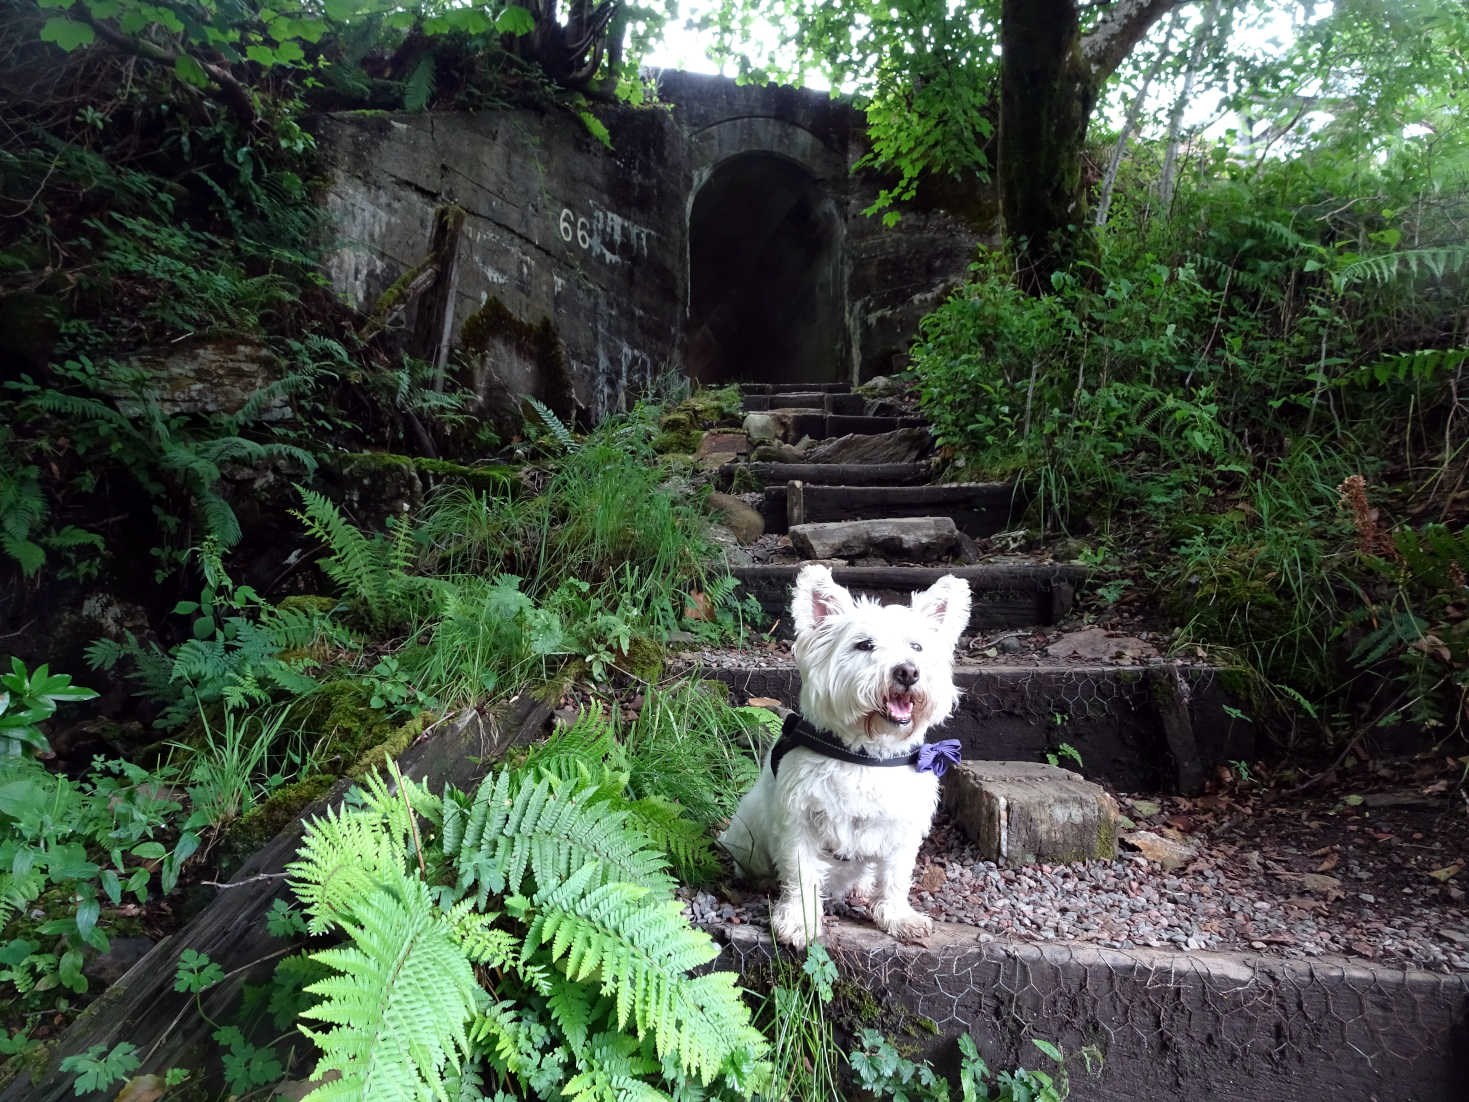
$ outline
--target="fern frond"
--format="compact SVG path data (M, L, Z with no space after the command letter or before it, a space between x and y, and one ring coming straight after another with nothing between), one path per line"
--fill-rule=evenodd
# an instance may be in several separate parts
M456 942L442 912L434 904L429 886L415 875L406 875L400 865L385 870L353 903L353 917L339 923L353 944L312 954L313 959L338 973L306 988L323 999L300 1016L337 1027L323 1032L300 1027L323 1051L314 1077L334 1070L342 1076L312 1092L317 1102L375 1099L449 1099L442 1082L446 1068L459 1069L471 1052L467 1028L484 999L470 962Z
M549 777L531 783L519 781L510 770L502 770L482 783L470 807L446 798L443 804L443 849L458 871L457 893L475 890L480 907L494 894L520 893L529 874L540 887L559 884L579 868L594 868L601 882L621 881L666 893L674 887L663 858L628 822L628 813L599 802L589 802L585 789L559 789Z
M631 821L658 848L667 855L681 882L706 882L718 874L720 866L708 832L703 825L688 818L682 806L662 797L652 796L625 805L631 817Z
M355 912L358 901L374 894L378 885L401 875L405 854L402 842L391 834L380 816L336 809L306 823L297 859L287 866L288 883L305 908L309 933L319 934L338 926Z
M643 1053L637 1041L627 1035L608 1031L597 1034L578 1054L578 1073L563 1086L562 1095L574 1102L669 1102L670 1096L640 1078L659 1071L659 1064Z
M1362 259L1345 267L1333 276L1337 291L1358 283L1368 282L1383 285L1394 282L1405 274L1414 278L1424 270L1439 279L1469 265L1469 245L1455 244L1400 251Z
M1469 346L1440 349L1424 349L1388 355L1354 370L1337 381L1339 385L1366 385L1370 383L1384 385L1390 382L1426 382L1456 371L1469 360Z
M530 905L524 954L544 949L554 961L560 961L568 979L576 981L595 979L604 995L615 1002L615 1021L619 1030L631 1025L639 1037L651 1037L661 1058L708 1085L737 1051L759 1043L759 1033L753 1029L731 973L688 974L718 956L710 937L686 923L678 900L656 898L645 888L627 883L597 883L601 870L587 864L550 890L539 892Z
M134 437L138 435L127 417L112 406L96 398L66 394L55 390L44 390L27 398L26 404L35 406L48 413L75 421L105 424Z
M394 589L381 543L370 539L345 519L335 504L320 493L298 486L305 508L294 513L303 523L310 534L325 544L332 553L320 562L322 569L347 596L360 604L369 617L376 622L386 619L393 610Z
M521 395L527 403L533 409L544 426L565 453L570 453L578 450L579 444L572 433L556 414L538 399L528 395Z

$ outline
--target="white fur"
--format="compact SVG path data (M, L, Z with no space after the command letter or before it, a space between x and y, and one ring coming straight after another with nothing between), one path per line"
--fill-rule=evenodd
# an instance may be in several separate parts
M768 759L754 788L743 798L721 840L745 876L779 879L781 893L771 913L775 938L798 948L819 937L823 895L840 897L854 890L870 898L876 924L899 939L930 934L933 920L911 908L908 896L918 848L929 830L938 799L938 781L933 772L845 763L799 746L783 756L778 775L771 774ZM952 652L969 617L970 595L967 583L949 574L905 605L882 605L868 598L856 598L835 582L826 566L805 565L796 579L791 610L796 631L794 654L801 676L801 714L816 727L835 734L847 747L887 758L908 753L953 712L958 694L952 679ZM911 690L912 721L903 725L888 717L902 713L907 662L917 668Z

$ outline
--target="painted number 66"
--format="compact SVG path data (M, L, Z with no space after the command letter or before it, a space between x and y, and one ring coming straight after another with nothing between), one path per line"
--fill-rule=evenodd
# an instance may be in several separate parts
M560 215L559 224L560 233L564 241L570 243L574 238L581 249L586 249L590 246L589 225L587 218L575 216L572 210L564 207Z

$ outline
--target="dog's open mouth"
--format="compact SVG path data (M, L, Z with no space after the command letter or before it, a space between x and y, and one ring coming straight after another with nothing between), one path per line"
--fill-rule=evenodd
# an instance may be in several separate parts
M888 721L904 727L913 721L914 697L913 693L902 691L891 691L884 697L883 704L885 717Z

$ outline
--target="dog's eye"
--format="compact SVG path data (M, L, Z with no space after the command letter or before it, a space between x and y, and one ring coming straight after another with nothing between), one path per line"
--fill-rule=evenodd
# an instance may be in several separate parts
M920 643L914 641L910 643L911 649L916 652L921 652L923 648Z
M865 638L857 641L854 645L854 649L865 651L873 651L876 645L872 639Z

